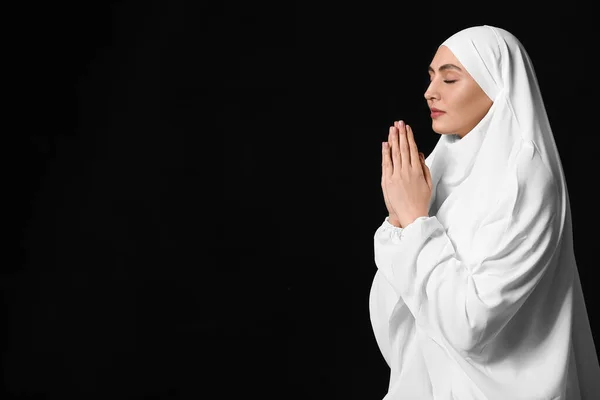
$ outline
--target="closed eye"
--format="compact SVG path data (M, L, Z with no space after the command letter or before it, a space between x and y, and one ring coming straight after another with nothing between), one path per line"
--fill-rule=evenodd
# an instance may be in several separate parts
M445 83L450 84L451 84L457 81L458 80L444 80Z

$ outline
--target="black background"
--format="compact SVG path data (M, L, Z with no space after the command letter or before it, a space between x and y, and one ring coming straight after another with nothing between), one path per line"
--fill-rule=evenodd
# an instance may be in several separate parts
M5 16L15 27L7 38L5 83L17 90L6 92L7 106L5 153L6 220L11 222L9 250L2 267L3 313L2 339L4 398L59 399L170 399L229 398L380 399L386 394L389 372L372 335L368 311L368 296L375 269L372 236L386 215L380 187L380 144L393 120L404 119L413 127L420 150L429 155L439 136L433 132L423 95L428 81L427 68L439 44L454 32L472 25L491 24L514 32L532 57L568 180L573 216L576 254L595 340L599 343L600 320L593 276L597 243L594 186L596 136L597 72L591 57L597 47L590 10L570 5L523 14L518 8L465 10L459 2L418 6L362 4L308 10L292 2L265 5L187 1L90 1L58 4L24 4Z

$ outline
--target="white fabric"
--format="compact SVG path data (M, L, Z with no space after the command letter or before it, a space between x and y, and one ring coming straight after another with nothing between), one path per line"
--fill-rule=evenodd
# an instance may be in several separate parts
M426 161L431 170L434 187L428 217L421 217L403 229L395 227L386 219L374 235L375 262L377 267L370 294L370 315L376 341L391 371L387 399L532 400L561 400L600 399L600 370L586 310L573 249L570 203L560 159L531 62L521 43L506 30L485 25L463 29L441 44L447 46L494 102L490 110L475 128L461 139L455 135L442 135Z

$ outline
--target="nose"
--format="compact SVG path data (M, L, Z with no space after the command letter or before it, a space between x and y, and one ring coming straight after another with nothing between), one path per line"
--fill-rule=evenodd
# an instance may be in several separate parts
M435 80L431 81L424 94L425 99L427 100L438 99L439 101L439 94L434 84Z

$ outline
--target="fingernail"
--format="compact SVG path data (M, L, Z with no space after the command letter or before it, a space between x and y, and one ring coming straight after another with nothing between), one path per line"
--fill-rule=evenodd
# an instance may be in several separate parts
M404 128L404 124L405 125L403 120L400 120L399 122L399 126L402 128Z

